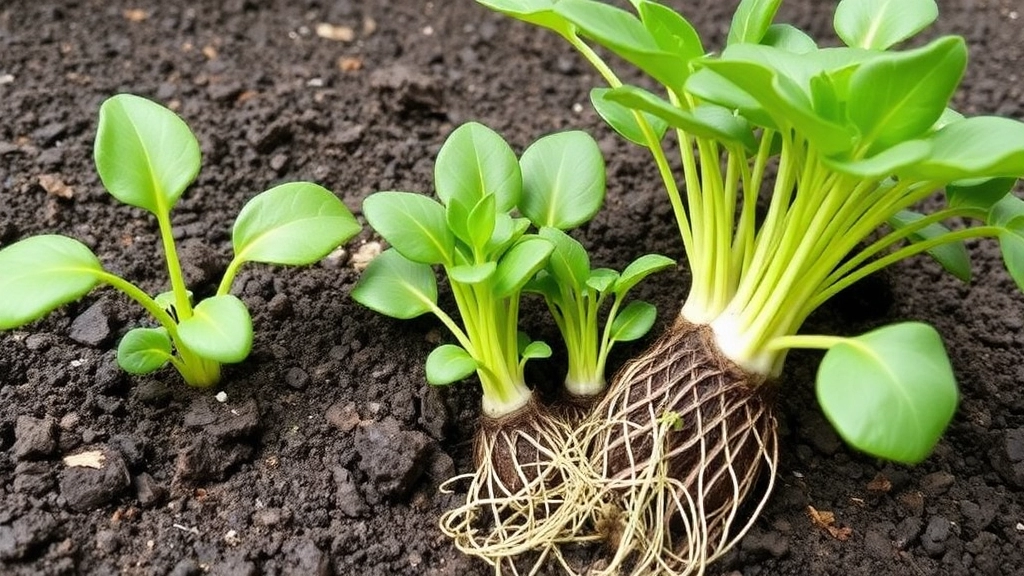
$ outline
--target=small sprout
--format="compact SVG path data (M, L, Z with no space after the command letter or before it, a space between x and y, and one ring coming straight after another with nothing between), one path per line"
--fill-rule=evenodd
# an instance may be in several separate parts
M247 262L306 266L319 260L360 230L357 221L333 193L313 183L299 182L279 185L252 198L240 212L232 231L234 255L215 294L197 303L186 288L171 231L170 211L197 175L200 167L200 145L184 121L168 109L140 97L124 94L107 99L101 107L95 147L95 165L105 187L118 201L150 212L158 223L169 276L170 290L152 297L132 283L105 269L94 253L79 241L60 235L42 235L21 240L0 251L0 330L12 329L42 317L63 304L78 300L100 284L109 284L140 304L160 326L134 328L123 336L117 351L117 363L130 374L149 374L170 362L189 385L205 387L219 383L221 363L239 363L249 355L253 338L251 318L245 303L229 292L238 269Z

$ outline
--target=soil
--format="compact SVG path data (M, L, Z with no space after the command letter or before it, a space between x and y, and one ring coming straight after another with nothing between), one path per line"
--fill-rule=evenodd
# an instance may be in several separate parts
M459 554L437 529L437 518L458 496L438 493L438 482L469 469L480 396L471 384L430 390L423 377L424 356L446 335L436 320L386 320L349 299L358 262L377 245L368 230L321 264L299 270L249 266L234 289L251 306L258 335L249 361L226 369L223 384L213 390L190 389L169 369L148 378L119 372L113 358L119 336L143 320L141 310L106 288L27 327L0 336L0 574L368 574L425 575L490 573L487 565ZM605 209L579 235L600 265L622 267L642 250L682 256L670 211L647 157L605 130L587 103L596 75L555 36L489 12L469 0L426 2L336 0L198 1L7 0L0 12L0 246L39 232L70 234L93 248L107 266L154 292L165 289L155 223L109 197L94 174L91 152L99 103L118 91L146 95L176 109L196 131L204 149L204 169L173 214L190 285L200 295L211 293L228 259L230 222L247 198L283 180L313 180L335 191L356 213L365 195L383 188L430 192L433 158L446 135L463 121L478 120L501 132L518 150L545 133L577 127L596 135L608 160L609 195ZM878 462L845 448L814 402L812 385L817 354L791 354L780 400L782 458L776 492L748 537L711 572L731 575L1007 575L1024 573L1024 305L991 242L971 243L975 279L964 286L926 259L914 259L849 289L811 318L807 331L852 334L903 318L930 322L944 335L962 390L962 409L932 457L914 468ZM965 35L973 57L956 105L966 114L1024 115L1024 10L1012 0L944 0L936 32ZM638 288L662 313L656 332L671 320L689 282L684 265ZM679 1L711 47L720 47L734 2ZM833 2L786 1L780 18L828 39ZM102 470L64 465L62 457L98 450L107 458ZM527 304L524 324L534 335L553 337L540 306ZM537 386L550 389L563 367L556 360L529 371ZM614 366L641 349L639 343L617 350Z

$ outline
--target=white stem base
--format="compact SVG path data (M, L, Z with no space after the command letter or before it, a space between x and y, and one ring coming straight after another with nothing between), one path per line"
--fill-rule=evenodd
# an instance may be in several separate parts
M710 323L716 342L721 353L749 374L767 378L773 375L779 364L779 353L774 351L760 350L750 352L750 336L742 331L742 327L736 316L727 312L720 315Z
M485 415L492 418L498 419L514 413L528 404L532 397L532 391L523 384L515 385L516 393L513 398L503 402L493 400L486 393L482 398L482 410Z

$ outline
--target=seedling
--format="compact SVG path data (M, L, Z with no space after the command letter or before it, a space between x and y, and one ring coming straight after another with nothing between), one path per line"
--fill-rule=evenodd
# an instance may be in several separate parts
M457 343L440 344L426 359L426 378L433 385L447 385L476 373L482 388L483 416L474 441L475 464L465 504L443 515L440 524L460 549L499 566L522 552L538 547L550 549L586 520L576 508L559 504L583 497L577 491L590 489L573 477L584 454L570 428L538 401L524 379L525 362L552 354L548 344L530 339L518 330L520 298L524 290L543 291L557 316L571 354L591 363L582 373L589 379L601 368L610 342L641 335L653 320L653 309L620 314L604 338L600 367L590 346L598 342L597 313L606 293L615 294L615 308L628 289L646 275L666 265L664 261L641 261L621 278L611 271L591 272L587 252L564 232L589 220L600 207L605 195L604 164L595 141L581 131L549 135L529 146L520 160L500 136L480 124L468 123L455 130L441 148L435 165L435 187L439 201L416 193L384 191L368 196L363 207L368 222L391 246L369 265L351 295L360 303L385 315L404 319L432 313L448 328ZM434 266L444 270L458 309L461 323L438 307ZM567 273L577 274L573 284L560 284ZM540 232L530 234L531 222Z
M582 245L565 232L557 228L544 226L539 234L554 245L554 252L546 267L526 289L542 293L565 343L568 357L568 372L563 385L571 399L585 405L600 398L606 388L605 374L608 355L615 343L637 340L650 330L656 318L656 308L648 302L635 300L622 307L627 293L648 275L674 265L674 260L658 255L645 255L632 262L621 274L608 268L591 269L589 256ZM600 314L610 299L610 305L602 327Z
M971 277L964 239L997 236L1010 274L1024 288L1024 203L1008 193L1024 169L1024 123L997 117L965 118L947 107L967 64L964 39L948 35L911 50L892 49L928 26L938 16L934 0L842 0L835 11L835 30L847 46L822 49L800 29L772 22L782 0L744 0L738 5L723 53L708 54L693 26L673 10L648 0L632 0L635 14L592 0L479 0L482 4L557 32L593 64L609 86L591 93L596 110L622 136L650 150L674 211L693 280L676 326L617 377L596 411L592 464L626 521L617 531L622 543L607 569L613 574L632 558L634 572L690 573L727 551L751 524L738 521L738 505L747 497L761 468L773 473L777 456L771 385L779 379L789 348L827 349L817 377L818 398L827 417L851 446L876 456L913 464L927 456L950 420L958 403L955 379L938 333L922 323L901 323L852 338L797 334L807 317L837 292L878 270L910 256L927 253L963 281ZM660 87L659 95L624 83L591 44L600 46L641 70ZM914 211L921 201L945 191L946 206L926 215ZM685 527L682 542L668 529L667 516L678 516ZM668 429L660 416L667 411L677 416L683 430ZM756 202L769 189L768 210L759 219ZM681 165L678 175L667 158L676 144ZM757 500L762 506L772 486L770 481Z
M103 267L98 257L80 241L60 235L43 235L27 238L0 250L0 331L15 328L37 319L64 304L79 299L101 284L113 286L141 305L160 326L133 328L121 339L117 353L118 364L130 374L148 374L170 363L190 386L205 387L216 385L221 378L221 363L238 363L249 355L253 337L251 317L245 304L230 292L237 271L246 262L294 265L313 264L361 229L342 202L329 191L315 184L302 182L282 184L253 197L241 210L232 231L234 255L215 294L193 305L193 294L185 285L171 230L170 211L187 187L195 180L200 167L199 143L183 120L166 108L140 97L122 93L105 101L100 108L99 126L94 149L96 166L103 185L118 201L150 212L157 220L167 265L171 290L154 296Z

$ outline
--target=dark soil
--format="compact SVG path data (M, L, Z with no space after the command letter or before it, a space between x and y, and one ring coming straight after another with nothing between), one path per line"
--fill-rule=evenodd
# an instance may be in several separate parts
M113 358L119 336L142 320L141 311L107 288L21 330L0 334L0 574L487 574L487 566L458 554L435 525L452 500L436 491L437 483L471 466L471 438L480 399L472 386L428 390L422 360L445 333L432 319L399 322L376 316L347 298L357 274L353 260L374 239L365 231L340 254L305 270L248 267L235 290L252 307L257 333L253 355L245 364L228 368L217 390L188 389L170 369L142 379L119 373ZM307 179L334 189L356 212L366 194L383 188L430 192L433 158L446 135L464 120L476 119L503 133L518 150L543 134L570 127L591 130L608 156L610 192L606 208L580 235L600 265L622 267L642 250L681 256L670 212L647 158L604 130L586 102L597 77L553 35L490 13L469 0L410 2L395 0L184 1L7 0L0 9L0 246L35 233L66 233L92 246L106 265L154 292L165 289L155 223L116 202L101 188L90 159L98 106L105 97L127 90L173 106L198 133L206 166L174 214L191 287L199 294L210 293L228 259L230 222L246 199L280 181ZM792 354L781 399L782 459L777 491L753 530L714 571L735 575L1023 574L1024 570L1024 301L1004 272L994 244L973 243L975 280L963 286L928 261L915 259L849 290L812 319L809 331L851 334L902 318L932 322L944 335L962 387L962 408L934 455L914 469L879 462L845 449L815 406L812 387L816 355ZM1014 0L945 0L937 31L966 35L973 57L957 106L968 114L1024 115L1024 9ZM713 47L719 46L734 2L678 1ZM670 322L689 282L683 268L654 278L640 289ZM787 1L782 18L827 37L834 1ZM65 466L61 458L91 449L107 455L104 470ZM534 334L551 336L539 306L527 306L526 322ZM321 23L352 28L350 41L322 38L315 32ZM531 371L539 386L550 386L561 368L557 362ZM813 522L808 507L836 517L830 528ZM616 364L638 349L638 345L615 354Z

